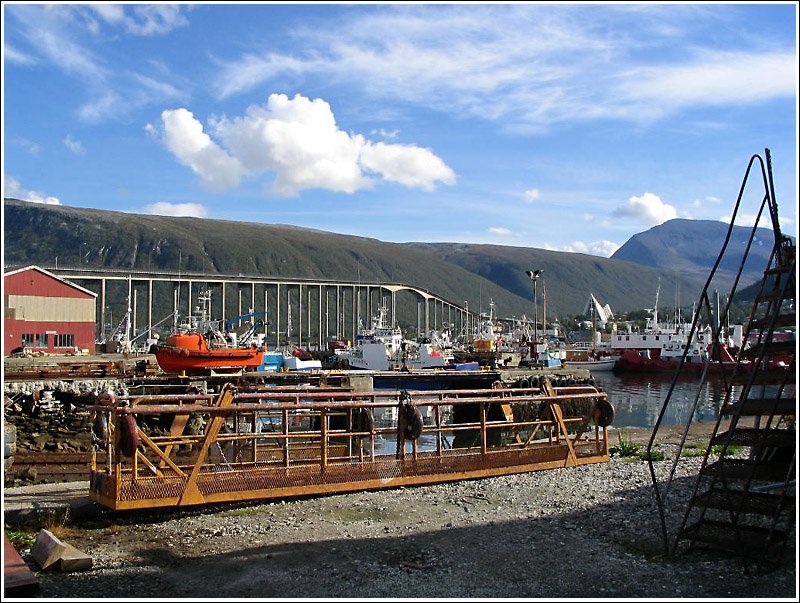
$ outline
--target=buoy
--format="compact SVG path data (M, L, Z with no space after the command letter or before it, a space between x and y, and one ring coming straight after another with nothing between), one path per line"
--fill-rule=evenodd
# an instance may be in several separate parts
M108 425L106 416L104 412L96 412L92 422L92 435L101 448L106 448L108 444Z
M132 414L126 414L121 418L120 425L120 435L119 446L120 450L124 456L129 457L134 456L138 445L138 428L135 419Z
M611 402L606 398L601 398L596 401L594 413L596 424L601 427L607 427L613 422L615 414L615 410Z
M405 390L400 394L399 401L398 424L398 430L404 439L413 441L419 438L421 434L423 426L423 421L422 416L419 410L412 402L411 395Z
M423 420L420 412L418 408L412 405L405 405L403 409L404 423L403 435L405 439L413 441L418 439L421 434L423 426Z
M375 424L373 416L369 409L361 407L353 409L352 414L350 430L356 433L374 433L375 429Z

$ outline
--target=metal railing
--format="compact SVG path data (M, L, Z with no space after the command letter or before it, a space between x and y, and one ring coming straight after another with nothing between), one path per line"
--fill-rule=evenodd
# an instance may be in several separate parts
M212 400L205 394L102 399L93 407L96 445L91 474L91 497L112 509L176 506L381 488L506 474L608 461L607 425L613 413L605 393L592 387L381 392L348 392L311 388L290 392L244 392L227 385Z

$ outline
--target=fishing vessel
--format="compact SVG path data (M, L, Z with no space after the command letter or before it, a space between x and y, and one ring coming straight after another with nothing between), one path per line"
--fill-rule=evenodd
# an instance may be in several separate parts
M217 373L231 374L249 370L257 370L262 366L266 350L263 334L255 334L258 323L254 318L260 313L250 313L228 321L225 332L220 329L219 321L210 319L211 303L211 291L202 291L199 296L195 312L168 337L164 343L155 344L152 348L157 361L163 372L190 375ZM229 330L238 322L242 322L248 318L254 319L238 330Z
M376 371L464 368L455 364L452 345L447 332L432 331L429 336L417 341L410 341L403 338L402 330L398 327L390 326L387 316L389 311L385 306L381 306L372 318L370 327L359 331L354 345L333 349L338 365L346 368ZM470 363L469 368L475 367Z
M743 344L743 325L734 325L721 329L719 340L714 339L712 324L692 329L692 324L682 321L678 311L672 324L660 324L658 320L658 290L656 296L656 307L652 310L652 316L647 319L644 332L638 333L614 333L608 345L612 353L620 354L615 369L624 371L645 372L672 372L683 362L682 371L701 373L708 364L708 370L714 371L732 369L737 365L731 350L739 350ZM715 299L716 315L719 316L719 299Z
M390 326L387 319L388 309L382 305L378 310L377 314L372 317L370 327L360 329L357 335L355 343L351 346L335 349L334 352L339 363L347 368L355 369L381 371L390 370L390 359L396 357L401 350L403 342L402 332L400 328Z
M529 337L524 337L520 334L504 333L496 321L494 301L490 300L490 308L488 313L482 313L471 337L462 348L455 351L454 356L457 363L476 362L482 366L510 368L519 367L523 357L527 358L533 344ZM539 347L544 352L544 345Z

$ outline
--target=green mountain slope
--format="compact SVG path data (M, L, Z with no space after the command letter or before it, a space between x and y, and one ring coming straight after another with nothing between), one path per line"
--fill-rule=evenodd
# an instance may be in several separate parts
M83 266L206 274L251 275L278 277L400 282L425 288L458 304L468 301L471 310L488 309L489 299L494 300L498 316L532 315L533 288L525 270L545 269L540 292L547 291L548 318L580 314L591 292L618 312L652 306L659 277L662 281L662 306L673 302L663 291L680 290L681 304L691 304L702 284L660 269L648 268L630 262L587 255L513 247L440 243L394 243L289 226L145 215L61 206L51 206L6 199L4 203L4 265Z

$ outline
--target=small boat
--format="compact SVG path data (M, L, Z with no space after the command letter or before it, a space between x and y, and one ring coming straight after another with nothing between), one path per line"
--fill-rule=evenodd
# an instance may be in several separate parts
M583 360L567 360L562 363L565 368L576 368L587 369L591 371L612 371L615 367L619 357L612 356L605 358L594 358Z
M236 332L222 332L219 327L219 321L210 320L211 291L203 291L198 297L200 304L193 315L162 343L153 345L153 351L159 365L164 372L188 375L206 375L210 373L238 374L243 371L259 369L263 363L266 347L263 342L263 336L255 336L255 330L258 323L254 321L241 335ZM253 317L258 313L251 313L229 321L226 326L231 326L241 319Z
M292 344L286 347L282 356L281 369L285 371L318 371L322 369L322 364L320 360L312 358L306 351Z

